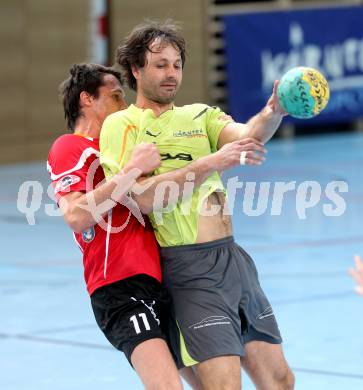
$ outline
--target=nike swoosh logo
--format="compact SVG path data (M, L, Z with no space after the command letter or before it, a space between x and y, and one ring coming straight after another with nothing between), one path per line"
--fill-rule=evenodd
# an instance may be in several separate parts
M193 119L194 120L198 118L204 114L208 109L210 107L208 107L206 108L200 112L198 112L200 113L196 115Z
M147 129L146 134L153 137L156 137L162 133L160 132L156 134L156 135L152 133L148 130Z

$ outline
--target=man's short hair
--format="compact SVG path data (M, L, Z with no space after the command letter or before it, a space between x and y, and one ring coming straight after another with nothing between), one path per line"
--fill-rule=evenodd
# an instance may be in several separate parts
M65 118L69 129L74 131L75 124L81 113L81 108L79 102L81 92L84 91L97 98L99 93L98 88L104 85L103 77L107 74L111 74L119 81L122 86L123 82L121 73L114 69L97 64L75 64L69 69L70 76L60 84L59 90L63 105Z
M132 72L132 67L135 66L138 68L144 67L146 63L146 55L147 51L151 51L150 46L156 39L160 40L160 44L170 44L181 53L182 67L184 66L186 53L185 45L185 41L181 34L181 29L173 20L169 19L161 23L154 21L147 21L135 27L126 38L123 44L122 44L117 48L116 57L116 61L123 69L123 75L129 87L136 91L136 80Z

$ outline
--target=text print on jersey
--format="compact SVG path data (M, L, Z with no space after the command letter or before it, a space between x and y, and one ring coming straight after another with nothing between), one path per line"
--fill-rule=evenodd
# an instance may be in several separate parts
M170 160L174 160L176 159L186 161L193 161L192 155L191 154L183 153L179 153L175 155L174 156L169 153L163 153L165 154L160 154L161 156L161 160L163 161Z

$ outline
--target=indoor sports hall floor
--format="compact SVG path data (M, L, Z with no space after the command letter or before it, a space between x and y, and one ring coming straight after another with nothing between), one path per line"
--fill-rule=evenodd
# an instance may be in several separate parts
M339 194L345 199L339 204L347 207L341 216L325 216L326 205L333 205L325 194L314 207L306 210L306 219L300 219L297 212L296 191L289 191L283 201L281 215L271 215L271 194L266 212L259 216L247 216L243 209L243 188L235 202L234 219L235 238L255 259L260 275L261 282L273 305L283 336L286 355L296 375L296 390L363 390L363 298L355 295L354 284L346 271L353 263L353 254L363 253L363 134L333 135L300 138L294 141L273 141L268 146L268 159L264 166L256 168L239 168L229 172L228 176L238 175L241 181L295 182L301 191L308 180L319 183L324 194L327 184L335 180L348 183L349 192ZM47 216L54 208L46 192L48 181L44 163L0 167L0 235L1 239L0 274L0 390L89 390L112 389L133 390L142 389L142 385L122 354L111 348L95 324L83 281L81 255L61 217ZM35 214L35 225L29 226L23 213L18 211L16 201L20 184L28 180L40 181L44 188L42 199L37 198L39 209ZM249 381L245 380L243 389L254 389Z

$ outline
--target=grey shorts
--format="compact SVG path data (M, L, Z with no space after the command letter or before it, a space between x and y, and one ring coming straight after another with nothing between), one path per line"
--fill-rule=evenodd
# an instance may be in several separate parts
M241 357L245 355L245 344L253 340L258 340L279 345L282 341L277 323L270 304L260 286L257 271L252 259L245 251L234 242L233 237L229 237L207 243L165 248L161 248L161 254L164 282L172 297L174 308L174 313L177 326L171 330L171 343L174 353L179 359L177 363L179 367L190 366L214 357L228 355L237 355Z

